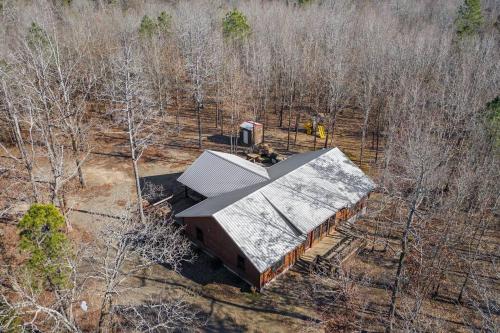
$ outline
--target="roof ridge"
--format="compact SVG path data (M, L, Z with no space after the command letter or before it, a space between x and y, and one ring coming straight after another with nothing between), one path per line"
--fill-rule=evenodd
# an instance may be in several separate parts
M305 234L304 233L304 232L295 225L287 216L283 214L279 208L275 206L275 204L269 199L265 193L261 192L260 192L262 195L266 200L281 217L291 226L293 230L294 230L298 233L297 237Z
M206 152L208 152L213 155L223 159L228 162L239 167L249 171L257 175L266 179L270 180L270 177L266 167L261 167L263 168L266 173L267 177L263 177L262 175L255 171L245 167L232 161L229 159L215 153L229 154L229 153L213 151L207 149ZM256 164L243 159L237 155L233 155L236 157L246 162L248 162L260 167L262 166L260 166Z
M249 188L249 187L263 184L254 190L246 194L238 199L227 205L223 207L217 211L211 214L210 216L214 217L214 215L229 207L234 204L255 193L258 192L263 195L266 200L269 201L272 206L279 214L284 216L288 222L288 219L267 197L261 190L275 182L279 179L286 175L288 175L302 167L311 162L312 161L308 161L292 171L274 179L269 179L269 182L265 183L266 184L261 183L247 186L237 190L231 192L225 193L218 195L219 196L231 193L237 191ZM325 148L325 153L332 150L336 149L337 147L333 148L326 150ZM300 230L294 225L289 221L295 229ZM322 154L315 158L316 159L323 155ZM306 196L311 198L308 194Z
M276 178L272 179L271 183L285 176L290 174L295 171L303 167L309 163L324 155L326 153L338 148L339 147L336 147L332 148L322 148L318 150L314 151L315 150L306 153L312 153L324 150L324 152L311 160L308 161L302 164L288 172L283 174ZM284 160L272 166L278 165L280 163L286 161Z
M237 200L233 201L222 207L216 211L207 216L215 217L213 216L234 204L257 192L261 193L267 201L271 202L270 203L280 215L284 215L267 197L261 190L274 183L278 180L287 175L289 175L324 155L326 153L331 151L336 150L343 154L346 158L347 157L337 146L332 148L326 149L323 148L319 150L325 150L323 153L312 160L305 163L294 169L293 170L274 179L268 179L268 182L265 181L263 182L243 187L230 192L224 193L218 195L204 200L188 208L189 209L198 205L212 198L216 198L221 196L228 195L237 191L241 191L250 187L256 187L255 189L238 198ZM322 205L330 207L335 209L335 211L341 210L326 203L322 200L318 200ZM211 153L211 154L222 158L233 164L237 165L237 164L220 156L216 154L210 150L204 150L206 151ZM301 194L307 197L313 199L315 199L307 194ZM295 224L293 228L297 228ZM286 185L280 184L282 186Z
M274 179L269 179L269 182L262 184L265 182L259 184L249 185L233 191L225 193L220 194L214 197L218 197L227 194L249 188L250 186L263 185L248 193L236 200L218 210L210 215L212 217L219 212L251 195L252 194L262 190L264 188L273 183L284 176L290 174L294 171L298 169L311 162L312 161L308 161L292 171ZM259 192L264 196L266 200L270 202L273 207L280 215L284 214L266 197L263 192ZM332 150L337 148L338 147L332 148L325 150L325 153ZM219 155L214 154L212 150L205 150L216 156ZM206 200L210 199L210 197L200 202L201 203ZM299 230L296 226L292 226L295 228ZM231 161L227 160L229 162L236 164ZM316 158L318 158L324 154L322 154Z

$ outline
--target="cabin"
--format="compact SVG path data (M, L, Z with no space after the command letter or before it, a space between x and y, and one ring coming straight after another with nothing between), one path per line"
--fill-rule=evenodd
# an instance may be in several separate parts
M228 269L259 290L282 273L289 269L308 248L312 247L344 220L355 218L365 212L368 196L375 187L374 182L368 177L337 148L332 148L294 155L270 167L263 167L231 154L207 150L178 178L179 182L205 199L178 214L176 218L184 224L187 235L195 244L211 255L219 258Z

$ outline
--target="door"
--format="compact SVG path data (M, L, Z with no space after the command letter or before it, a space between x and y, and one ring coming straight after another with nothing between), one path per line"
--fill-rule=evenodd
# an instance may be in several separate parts
M306 250L310 248L312 245L312 236L313 232L310 232L308 235L308 236L305 243L305 248Z
M320 237L320 233L321 225L317 227L316 227L313 232L313 242L312 242L313 244L319 241Z
M329 228L330 234L334 233L335 227L335 217L333 217L329 219Z
M248 131L244 130L243 131L243 143L247 145L249 144L249 135Z

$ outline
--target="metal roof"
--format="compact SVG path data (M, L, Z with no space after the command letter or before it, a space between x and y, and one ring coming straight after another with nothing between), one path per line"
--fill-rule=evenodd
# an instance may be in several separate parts
M341 209L353 205L374 188L374 183L337 148L326 151L315 158L278 178L260 190L279 211L293 224L305 234L310 231Z
M178 214L177 217L213 216L261 273L303 241L308 233L342 208L352 206L373 189L376 185L337 148L332 148L296 155L267 169L268 179L206 200Z
M269 179L266 169L263 167L241 158L235 155L208 150L205 150L202 154L178 179L178 181L199 193L207 197L212 197L263 182Z
M291 251L305 240L305 236L299 233L269 202L260 192L256 191L248 195L214 214L213 216L241 250L261 273L276 262L287 253Z
M253 127L258 127L262 126L262 124L257 122L251 121L246 121L240 124L240 128L243 128L248 130L252 130L255 128Z

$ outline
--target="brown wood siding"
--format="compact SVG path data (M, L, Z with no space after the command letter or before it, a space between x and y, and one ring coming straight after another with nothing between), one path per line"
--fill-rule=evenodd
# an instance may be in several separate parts
M284 261L282 265L273 269L273 267L269 268L261 274L258 271L244 254L240 251L238 247L217 222L212 217L183 218L186 225L186 232L190 239L197 244L208 250L208 252L216 256L222 260L226 266L257 288L261 288L295 263L304 252L329 234L333 233L336 225L350 218L367 206L367 197L365 197L350 209L346 208L339 210L336 214L325 221L316 228L309 232L305 241L293 250L284 255ZM237 267L237 254L245 258L245 270L243 271ZM203 245L196 239L196 230L197 226L203 233ZM319 232L319 237L315 237Z
M329 218L329 234L332 234L334 232L336 224L336 220L335 216L333 216Z
M304 252L329 234L334 232L336 224L348 219L358 213L362 208L366 207L367 196L359 201L352 209L345 208L337 212L337 214L329 218L316 228L309 232L307 237L303 244L300 245L292 251L286 254L285 257L284 264L278 269L274 270L270 268L261 274L260 285L261 287L268 283L278 275L294 264ZM315 238L315 230L319 230L319 238Z
M230 269L248 282L257 287L260 287L260 273L251 262L238 247L225 231L212 217L197 217L195 218L185 218L183 219L186 226L185 231L188 237L196 244L207 250L211 254L217 257ZM245 258L245 271L242 270L237 267L237 256L239 255ZM196 235L196 228L199 228L203 233L203 244L198 241Z
M306 241L285 255L284 262L280 267L274 270L272 267L268 269L261 275L260 284L261 288L272 280L277 276L282 273L294 264L300 257L305 251L305 245Z

